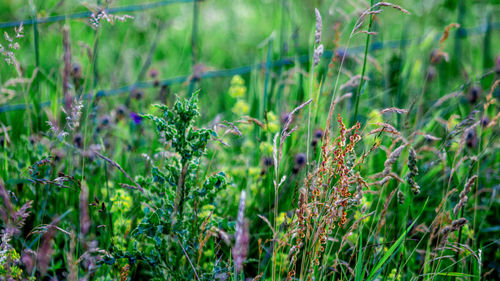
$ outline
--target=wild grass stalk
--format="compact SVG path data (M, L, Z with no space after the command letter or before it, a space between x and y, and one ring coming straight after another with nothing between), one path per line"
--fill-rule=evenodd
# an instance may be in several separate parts
M371 43L384 6L406 11L390 3L373 1L369 8L336 3L315 35L312 54L296 59L292 70L278 62L283 72L274 77L271 38L261 45L266 61L249 67L249 89L241 99L249 103L248 116L230 108L234 101L226 95L226 78L202 82L207 94L200 97L201 109L189 102L177 101L172 108L160 105L161 113L155 114L146 106L155 98L147 88L155 84L138 84L124 107L119 99L100 97L129 89L96 92L100 87L117 86L138 72L140 78L151 64L162 74L189 72L189 64L177 64L185 57L169 53L193 37L192 26L172 11L174 26L165 43L153 38L152 46L140 41L151 34L147 18L121 28L100 28L99 20L113 20L104 7L91 7L93 21L83 28L68 21L58 35L47 34L39 43L39 61L50 61L51 42L57 40L59 66L45 65L31 77L40 79L40 88L34 89L26 74L37 62L20 59L17 69L1 69L0 78L18 71L20 84L1 83L0 91L21 92L30 111L36 110L30 100L35 91L37 102L47 97L54 103L45 114L10 112L0 116L0 160L3 183L0 187L0 231L10 228L13 220L2 215L17 212L30 200L32 212L18 236L2 240L0 254L0 276L19 265L25 277L60 279L167 279L264 280L409 279L494 278L487 260L494 256L494 196L498 178L493 174L499 160L497 148L499 114L495 88L487 81L499 72L500 68L477 74L472 71L481 65L480 47L471 44L471 56L461 60L465 77L448 75L444 49L432 55L429 63L427 51L433 40L423 39L420 46L407 50L404 63L405 87L400 85L395 104L379 111L378 105L393 102L386 95L383 75L393 73L377 66ZM325 23L359 15L348 37L346 49L337 49L342 31L336 23L333 59L327 69L317 67L321 62L320 35L332 34ZM294 3L284 0L269 5L283 16L279 19L259 18L259 23L273 23L280 29L279 50L281 59L288 17L299 24L305 21ZM220 57L215 52L206 65L229 68L232 60L252 61L240 43L251 44L240 30L233 49ZM224 18L211 19L220 7L212 3L199 17L199 40L208 28L223 26L212 37L225 36ZM351 97L357 112L345 117L350 121L367 120L348 129L336 111ZM243 17L235 7L233 26L268 13L265 8L252 15L253 1L242 5L248 12ZM303 101L304 76L308 100L282 119L271 115ZM197 84L201 71L195 70L182 86L171 86L172 93ZM101 68L96 78L97 58L100 66L115 60L119 69L114 74ZM356 35L363 34L363 45L358 50L348 46ZM35 122L50 120L51 132L38 131ZM262 37L270 31L253 24L251 36ZM412 34L422 26L420 11L412 19ZM410 98L405 98L404 92L423 92L416 98L417 114ZM301 39L295 31L293 38L298 55L303 51ZM457 12L441 6L442 20ZM360 99L368 84L371 92L370 100ZM61 103L60 95L71 96L71 106ZM425 68L430 69L427 81L420 79ZM212 130L199 129L208 123L218 125ZM466 12L465 24L478 16ZM22 126L22 118L40 118ZM6 254L7 243L19 253ZM323 93L331 93L331 102L325 106L322 101L329 98ZM112 35L120 36L124 44L116 44ZM482 83L484 91L468 91ZM310 112L296 114L307 105ZM200 120L191 120L192 114L204 117ZM450 29L444 30L442 39L450 35ZM153 120L153 125L144 124L144 118ZM455 91L440 98L439 92ZM207 41L206 49L218 46ZM327 80L337 71L335 82ZM233 70L213 74L230 75ZM384 59L388 53L384 52L376 59ZM160 21L153 16L150 25ZM369 76L371 62L376 66ZM316 127L326 121L324 130ZM395 36L389 29L379 30ZM337 117L338 127L330 123ZM432 81L438 74L442 81ZM310 63L303 69L307 56Z
M41 113L41 109L39 100L36 96L36 94L40 88L40 79L39 75L36 75L32 85L31 98L33 102L34 106L34 114L35 112L34 119L38 121L33 129L41 129L42 124L41 123L42 119L40 115ZM33 45L35 57L35 66L38 70L40 67L40 59L39 36L39 29L36 20L33 26ZM31 0L30 2L30 6L33 18L37 19L37 13L35 5Z
M321 44L322 26L322 19L319 10L315 8L315 36L314 40L312 58L310 64L310 72L309 99L313 99L313 107L316 108L318 102L317 97L315 100L313 95L314 89L314 78L315 80L314 71L315 67L318 65L323 54L323 45ZM311 113L312 109L310 106L308 110L307 133L307 137L306 160L306 171L309 172L310 166L310 153L311 133L312 129L311 124Z
M306 106L310 105L312 101L310 98L308 101L295 108L294 110L290 112L285 124L284 125L281 133L276 133L273 140L273 151L274 173L274 204L273 208L274 222L273 227L274 231L278 231L278 223L277 225L278 216L279 200L279 189L287 179L286 175L280 178L279 171L280 164L282 160L283 156L283 147L287 138L291 136L291 134L297 129L292 127L292 121L295 114ZM272 281L276 280L276 270L278 245L276 240L279 238L274 235L273 234L272 243L273 254L272 259Z
M270 82L271 84L270 78L272 70L271 71L272 51L274 39L274 32L268 39L266 43L267 43L266 65L265 68L265 76L263 92L262 109L261 117L265 120L267 120L268 103L269 103L268 93L268 89Z
M198 62L199 51L198 40L198 32L199 10L199 1L193 1L192 27L191 34L191 71L193 75L196 73L195 69ZM188 96L195 92L195 85L197 79L191 79L189 83ZM195 78L197 77L192 77Z
M362 87L366 85L368 83L364 83L364 77L366 69L366 64L368 55L370 38L371 34L370 33L372 28L373 20L373 15L370 15L366 37L365 49L364 54L362 69L361 73L361 77L359 85L354 97L355 101L354 108L354 112L351 124L354 124L357 120L358 109L359 103ZM374 7L374 0L370 0L370 6Z

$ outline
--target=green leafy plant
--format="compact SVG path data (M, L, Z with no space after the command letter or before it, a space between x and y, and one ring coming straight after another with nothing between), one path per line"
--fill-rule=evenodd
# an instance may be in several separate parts
M205 216L198 215L204 210L213 210L215 196L226 186L226 176L222 172L214 174L206 178L202 183L198 182L201 159L205 152L210 136L217 136L214 131L207 129L198 129L193 126L194 120L199 115L196 93L190 99L184 100L177 99L173 107L169 108L164 105L154 105L162 111L161 117L150 114L142 116L152 121L156 126L158 136L164 140L165 150L161 151L162 155L170 155L163 167L153 166L150 177L138 179L142 186L146 186L151 200L145 209L144 216L132 233L135 240L132 246L125 250L116 250L113 259L122 258L128 258L130 264L137 264L134 278L155 277L162 279L169 275L176 280L183 280L199 276L200 269L199 264L203 262L203 253L201 249L207 242L205 238L212 234L212 227L225 222L212 212ZM171 147L175 153L169 151Z

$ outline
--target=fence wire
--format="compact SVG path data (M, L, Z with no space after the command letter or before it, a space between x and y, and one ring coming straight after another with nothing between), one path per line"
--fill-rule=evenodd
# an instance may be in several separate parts
M83 12L79 12L63 15L59 15L51 16L44 18L30 19L26 19L14 21L0 23L0 28L9 28L19 26L22 24L25 26L34 24L35 23L39 24L56 22L63 21L67 19L71 19L90 18L94 12L88 11ZM107 14L126 13L148 10L172 4L183 3L190 3L201 0L163 0L165 1L151 2L153 3L138 4L112 8L104 9Z
M248 73L254 70L266 69L266 61L253 64L227 69L215 70L203 72L198 78L203 79L207 79L221 77L229 77ZM19 26L20 24L27 25L35 23L42 23L55 22L64 20L90 17L93 12L81 12L67 15L54 16L42 19L31 19L0 23L0 28ZM201 0L167 0L151 3L125 6L121 7L106 9L106 12L111 14L115 13L140 11L159 7L176 3L186 3L199 1ZM129 92L135 89L145 89L154 87L154 81L149 81L145 82L139 82L114 89L101 90L85 95L88 100L94 96L101 97L113 96ZM421 37L416 39L396 40L372 43L369 47L369 51L375 51L385 49L393 49L419 43L424 39ZM459 29L458 36L462 38L474 35L485 33L488 29L495 30L500 29L500 22L495 22L470 28L463 28ZM301 55L273 61L270 62L270 68L282 67L292 65L296 63L306 63L310 59L309 55ZM166 86L188 82L194 75L183 75L164 79L159 81L159 86ZM323 59L331 59L335 52L346 52L350 55L363 53L365 46L352 47L347 50L340 48L334 51L325 51L323 55ZM25 104L14 104L0 107L0 113L27 109ZM51 101L40 102L40 107L50 106ZM28 104L30 108L34 105ZM440 39L437 36L435 40Z

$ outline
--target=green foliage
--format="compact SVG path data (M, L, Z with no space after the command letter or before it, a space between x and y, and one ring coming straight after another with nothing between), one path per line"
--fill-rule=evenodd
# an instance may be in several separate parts
M191 98L183 101L177 99L172 109L170 109L164 105L154 105L163 111L162 117L158 117L150 114L143 116L146 118L151 120L155 123L158 133L164 137L166 141L171 142L173 148L181 157L181 162L183 166L189 161L200 157L203 153L209 139L211 133L216 134L212 131L207 129L195 129L193 126L194 119L199 116L197 101L198 93L195 93Z
M194 278L195 272L187 257L196 257L204 263L202 246L198 240L200 236L206 236L213 226L225 224L225 220L218 217L216 210L205 217L198 217L201 211L216 204L214 200L217 194L226 187L226 177L224 173L220 172L210 176L200 183L198 172L202 163L201 159L211 135L216 135L214 131L206 129L198 129L193 126L195 119L199 114L197 103L197 97L195 93L190 99L184 100L177 99L172 109L162 105L155 105L163 112L160 117L151 114L143 116L156 124L157 135L165 140L165 149L159 151L166 154L171 146L175 153L163 167L153 166L149 177L139 179L140 184L146 187L150 200L144 210L144 217L140 219L138 225L131 233L134 240L129 249L115 249L113 258L108 260L113 263L118 259L127 258L129 264L135 265L136 272L134 276L138 278L155 278L159 280L168 276L176 280L182 280ZM201 267L196 272L200 273Z
M0 45L0 184L6 190L0 194L0 234L10 233L8 240L0 236L0 280L256 280L296 280L309 275L314 280L500 280L498 238L500 146L500 84L500 66L497 6L489 1L395 1L410 13L405 14L383 1L314 1L244 1L224 0L168 5L131 0L93 2L49 0L45 1L0 1L0 22L37 18L43 22L35 26L25 23L22 35L19 27L1 29ZM323 156L338 153L327 146L327 139L340 134L334 121L339 114L345 120L359 120L359 143L339 161L340 166L325 175L319 190L336 190L344 183L346 200L333 200L329 205L313 200L312 183L321 179L310 172L321 166ZM315 7L321 13L324 54L313 67L311 45L315 36ZM69 13L84 15L89 11L98 13L100 25L96 30L84 23L92 18L52 17ZM313 100L308 109L296 112L288 130L283 131L291 110L304 102L310 94ZM312 227L295 233L293 225L298 217L307 215ZM236 247L237 220L240 225L245 252ZM274 135L291 133L275 152ZM245 210L238 216L238 197L245 190ZM240 253L241 271L236 277L233 253ZM291 272L290 249L297 253L295 276ZM445 27L457 21L462 27L450 29L442 43ZM283 241L297 241L300 237L312 243L290 245ZM354 131L344 131L345 143L349 144ZM189 96L195 87L203 90L188 99L176 98ZM123 6L127 12L104 14ZM314 211L316 205L334 215ZM343 170L350 180L338 179ZM330 221L319 231L319 221ZM372 2L378 6L362 13ZM144 12L131 11L148 7Z

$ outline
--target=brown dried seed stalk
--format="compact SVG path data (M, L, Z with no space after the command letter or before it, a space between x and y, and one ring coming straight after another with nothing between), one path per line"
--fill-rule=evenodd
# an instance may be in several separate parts
M445 226L440 232L441 237L442 235L442 239L440 245L442 247L443 247L447 244L450 233L453 231L459 230L462 227L468 222L467 219L463 218L462 218L452 221L451 225Z
M41 239L41 243L36 255L37 259L37 265L43 277L47 271L52 257L53 249L52 241L55 235L56 226L59 222L59 218L55 218L52 222L47 228Z
M315 45L319 45L321 41L322 25L322 20L321 15L318 9L316 7L315 10L316 21L315 38Z
M69 275L68 278L69 281L77 281L78 279L78 269L77 265L75 261L74 253L76 246L76 234L72 231L70 235L70 250L66 255L68 266Z
M462 192L460 192L460 196L459 194L460 199L456 206L455 206L453 210L453 214L456 216L461 208L467 203L468 198L467 194L471 191L471 189L475 182L477 178L477 175L474 175L468 180Z
M463 92L458 91L457 92L453 92L445 95L443 96L435 102L432 106L433 107L438 107L444 103L446 101L452 98L454 98L461 94Z
M128 277L130 266L131 265L127 264L121 268L120 281L124 281L128 280Z
M385 168L383 172L384 176L386 176L390 174L392 165L394 164L399 157L403 150L407 145L408 144L404 144L400 146L393 151L391 153L388 158L384 163L384 166Z
M81 185L80 196L79 206L80 214L80 233L81 237L85 237L89 230L91 225L91 221L89 216L88 207L88 199L89 191L87 186L85 182L84 181Z
M391 201L395 194L398 189L394 189L390 194L386 200L384 204L384 206L380 216L381 219L379 223L377 228L376 235L377 235L385 224L386 220L386 214Z
M459 218L461 219L455 220L452 222L452 227L455 229L453 230L457 230L462 227L468 222L467 219L463 218Z
M420 192L420 187L415 180L416 175L418 175L418 168L416 164L416 160L417 156L416 151L411 147L409 151L408 161L408 165L409 171L406 176L407 181L411 188L411 191L417 196Z
M442 36L439 42L439 44L442 44L448 39L451 28L459 28L460 26L460 25L456 23L452 23L445 27L445 28Z
M243 269L243 264L245 260L248 253L249 239L249 234L248 223L245 219L244 215L245 207L246 196L246 192L243 190L241 193L239 205L238 212L236 227L235 240L236 238L235 244L232 250L233 259L235 268L238 273Z
M377 134L381 132L386 132L392 134L396 136L400 136L401 134L400 132L391 125L387 123L383 123L377 122L376 125L380 126L380 127L373 130L368 133L368 135L375 134Z
M63 91L65 108L67 112L70 112L73 99L70 93L69 79L71 71L71 48L69 38L69 29L66 25L63 29L63 36L64 56L64 60L63 83Z
M265 128L265 124L259 120L258 119L247 116L242 117L245 118L247 123L253 123L257 125L262 128ZM241 122L240 120L239 122Z
M491 87L489 94L486 97L486 101L487 101L483 106L485 114L487 110L490 105L495 103L496 101L497 100L493 98L493 93L500 83L500 79L499 79L495 81Z
M393 8L404 13L405 14L409 14L409 12L405 9L400 6L387 2L379 2L363 12L360 17L359 17L356 25L351 33L352 34L353 34L363 25L365 17L369 15L371 15L378 14L382 12L381 10L376 10L374 11L372 10L378 7L388 7Z
M314 51L313 56L314 66L317 66L319 64L321 56L323 55L324 49L323 45L321 43Z
M405 197L406 197L404 193L400 190L399 189L397 193L398 203L402 205L403 203L404 205Z
M397 107L392 107L390 108L386 108L381 110L380 113L382 114L386 113L390 113L394 112L400 114L404 114L408 113L408 110L404 109L396 108Z
M121 171L130 181L134 183L137 188L138 189L144 194L145 194L144 189L129 176L123 169L119 164L108 158L96 151L94 151L95 154L107 162L111 165L115 167Z
M488 124L486 128L489 128L495 126L500 118L500 112L496 114Z

